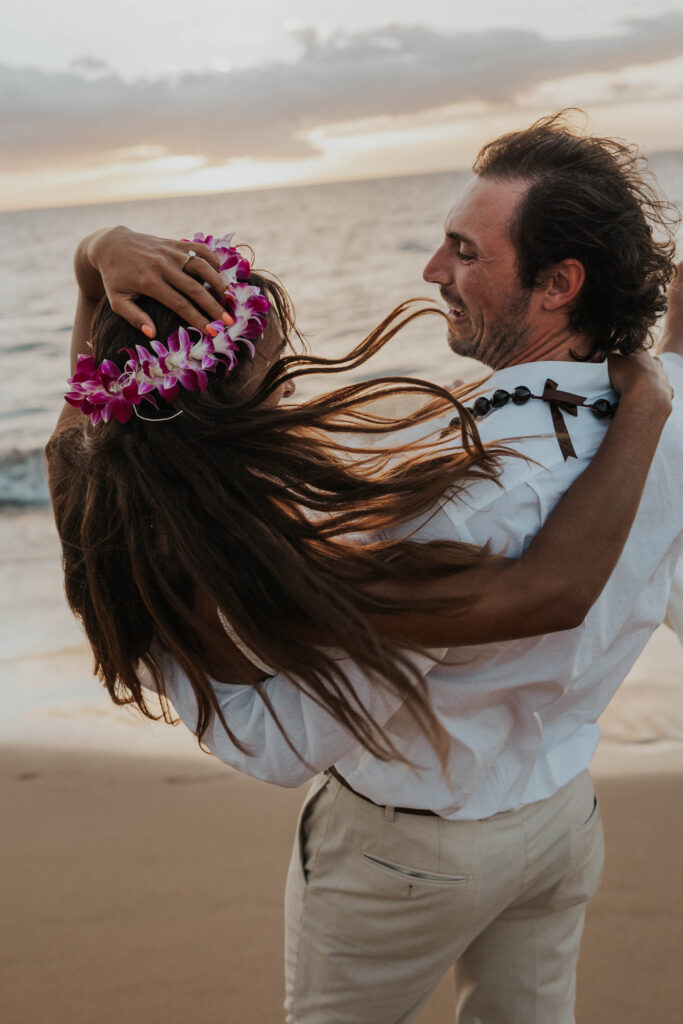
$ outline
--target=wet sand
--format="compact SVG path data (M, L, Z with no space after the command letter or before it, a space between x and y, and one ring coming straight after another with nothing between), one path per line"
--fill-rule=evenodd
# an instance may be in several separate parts
M193 1024L268 1024L282 1020L282 897L295 818L305 790L283 790L243 777L206 757L137 757L6 747L0 753L0 797L4 811L2 854L3 899L0 959L2 1018L8 1024ZM683 874L680 869L683 840L683 755L674 746L651 757L635 750L619 771L597 772L597 784L607 836L608 858L602 890L590 906L580 966L578 1024L678 1024L683 1003L680 951L683 946ZM452 978L446 977L420 1018L420 1024L453 1024Z

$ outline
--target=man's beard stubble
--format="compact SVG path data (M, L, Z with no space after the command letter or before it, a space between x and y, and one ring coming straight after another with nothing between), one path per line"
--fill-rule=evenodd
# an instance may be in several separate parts
M530 326L527 317L531 296L531 291L521 290L510 303L508 311L501 322L490 325L482 339L458 337L449 327L447 335L448 345L455 354L475 359L494 369L506 362L516 352L522 351L529 344Z

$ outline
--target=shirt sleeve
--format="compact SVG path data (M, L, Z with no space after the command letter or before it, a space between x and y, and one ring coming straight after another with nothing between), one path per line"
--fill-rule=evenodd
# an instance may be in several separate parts
M683 645L683 555L681 555L675 570L665 622L677 635ZM675 393L675 399L683 402L683 356L673 352L663 352L660 358Z
M212 685L225 719L236 738L249 749L246 753L239 750L215 714L202 741L217 759L255 778L285 787L299 786L357 747L358 741L309 695L301 690L285 675L279 674L266 680L262 685L263 691L282 727L281 731L273 714L257 691L251 686L225 684L212 679ZM350 659L341 659L341 665L352 685L358 700L380 726L384 725L404 701L400 697L369 681L363 672ZM186 675L171 657L164 655L161 659L167 695L181 720L193 732L197 731L197 707L194 692ZM443 651L432 651L430 655L410 654L412 664L425 675Z
M554 467L553 473L545 471L521 482L517 482L507 490L504 486L496 489L496 497L484 504L467 509L460 497L452 501L445 501L440 510L420 530L418 540L423 541L435 539L465 542L480 546L489 544L494 553L516 558L522 555L545 520L577 475L576 468L572 465L565 471L564 467Z
M675 393L676 397L679 401L683 400L683 355L670 351L662 353L659 357Z
M667 611L665 622L677 635L682 645L683 643L683 554L679 559L674 575Z

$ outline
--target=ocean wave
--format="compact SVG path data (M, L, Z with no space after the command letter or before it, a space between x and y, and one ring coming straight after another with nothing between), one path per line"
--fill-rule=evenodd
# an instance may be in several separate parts
M40 506L49 504L49 494L46 477L43 448L36 448L28 451L12 450L0 455L0 508L8 506Z
M400 242L397 248L401 251L429 254L433 251L433 247L418 240L414 239L407 239Z

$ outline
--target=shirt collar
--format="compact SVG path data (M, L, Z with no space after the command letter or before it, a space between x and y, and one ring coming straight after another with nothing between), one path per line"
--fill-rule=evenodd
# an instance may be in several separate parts
M554 380L561 391L567 391L587 396L611 390L607 362L589 363L570 361L549 360L524 363L502 369L496 372L485 382L483 390L486 394L500 388L510 391L519 386L526 386L533 392L540 388L542 390L548 378Z

